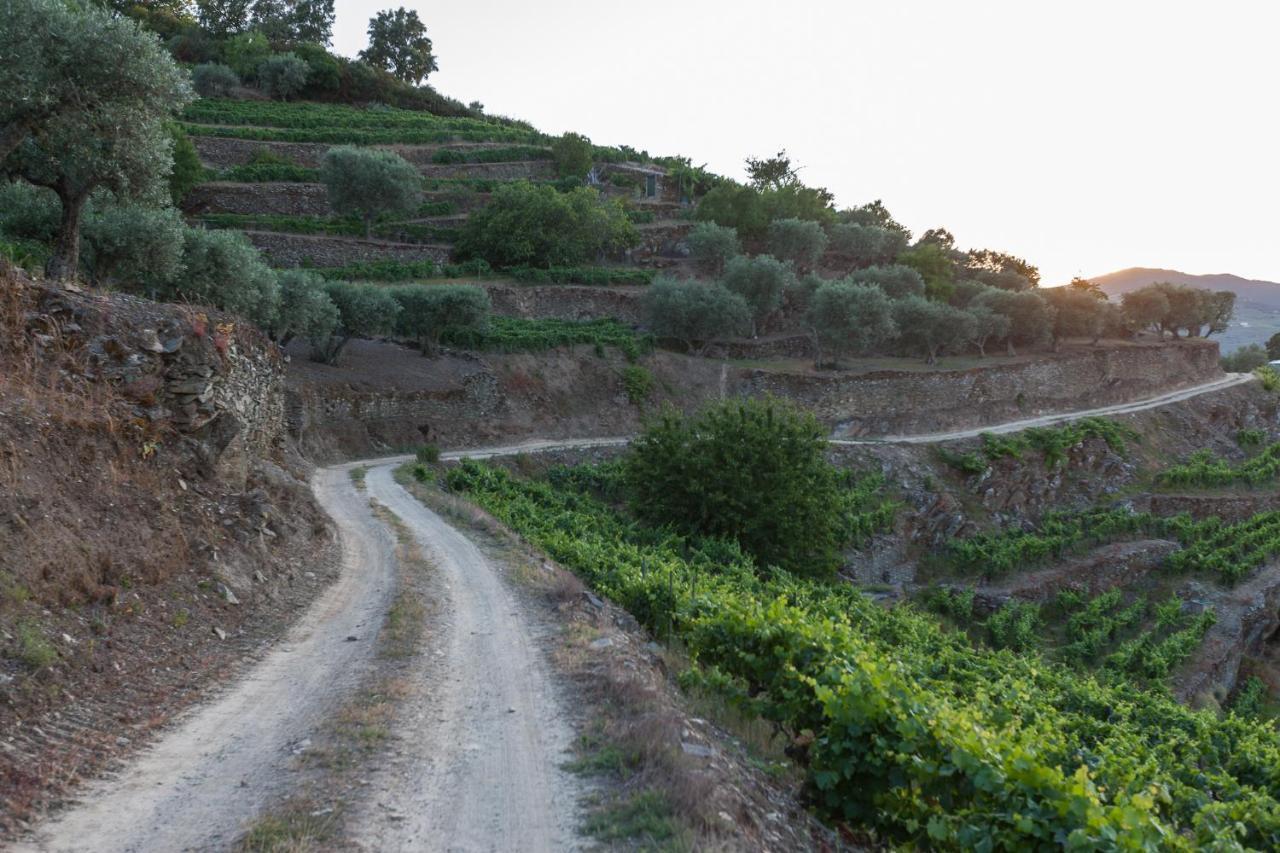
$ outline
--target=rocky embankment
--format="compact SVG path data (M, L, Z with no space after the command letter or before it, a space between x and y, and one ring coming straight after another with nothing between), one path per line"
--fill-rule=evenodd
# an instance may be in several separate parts
M67 784L95 771L198 696L200 690L283 625L328 579L333 538L304 481L308 470L289 444L284 428L283 361L260 332L214 311L154 303L118 294L91 294L32 281L13 269L0 270L0 630L0 839L57 796Z

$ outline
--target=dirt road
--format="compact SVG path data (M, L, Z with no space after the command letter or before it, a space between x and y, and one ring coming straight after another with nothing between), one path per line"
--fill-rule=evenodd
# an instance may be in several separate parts
M77 803L40 828L34 838L16 845L15 850L109 853L228 849L261 811L290 792L290 765L331 711L348 698L372 664L374 641L395 590L395 537L368 509L371 496L397 513L442 574L448 599L438 610L449 614L448 626L432 626L431 682L416 684L407 700L401 754L370 782L367 803L354 804L360 831L352 835L370 850L560 850L574 847L575 784L560 768L573 735L535 647L534 631L492 567L468 540L407 494L390 476L396 460L379 460L366 476L367 496L356 489L347 465L321 470L313 481L318 498L340 527L345 562L338 582L320 598L280 644L224 692L179 720L125 771L84 788Z
M430 676L416 681L417 692L407 698L398 756L372 779L371 794L355 820L352 834L367 850L507 850L540 851L571 850L577 846L574 819L580 791L575 779L559 768L569 757L574 732L537 648L538 621L530 617L499 577L499 571L466 537L393 482L393 465L383 463L367 473L368 495L392 510L414 537L447 587L446 624L434 626L426 660Z

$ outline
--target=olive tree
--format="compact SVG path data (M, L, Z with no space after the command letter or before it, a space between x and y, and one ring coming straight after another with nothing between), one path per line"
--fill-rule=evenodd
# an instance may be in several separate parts
M1145 287L1123 294L1121 299L1123 316L1127 325L1133 330L1160 329L1162 322L1169 312L1169 302L1164 292L1154 287Z
M908 236L899 230L851 222L832 224L828 229L830 250L846 259L852 267L859 268L880 264L890 264L908 245Z
M823 367L823 351L833 352L836 356L866 353L893 339L898 331L893 318L893 303L883 290L875 286L856 283L849 279L821 283L809 296L806 320L816 351L815 367Z
M551 143L551 151L558 175L562 178L585 178L592 168L594 151L591 140L581 134L566 132Z
M213 98L226 96L234 89L240 85L240 80L237 74L228 66L220 63L209 62L198 65L192 70L192 80L196 93L202 97Z
M927 290L924 279L918 271L906 265L891 264L884 266L874 266L854 271L849 277L859 283L877 286L894 299L910 296L923 296Z
M343 146L328 150L322 162L321 179L325 185L330 206L338 214L359 216L365 223L366 238L371 236L372 223L380 215L410 215L417 209L421 196L421 179L416 169L401 157L390 151Z
M958 348L973 338L973 319L969 312L919 296L907 296L893 302L893 316L899 332L898 342L904 349L923 356L927 364L934 364L941 353Z
M641 300L648 328L657 337L681 341L692 354L697 344L702 344L700 352L705 352L707 346L716 339L744 334L749 327L750 310L744 298L717 284L706 284L695 281L659 277L647 288Z
M311 67L303 60L292 53L283 53L270 56L259 65L257 74L259 85L268 96L282 100L287 100L301 92L307 83Z
M273 338L286 347L294 338L301 338L312 342L327 341L339 322L338 308L327 293L325 280L315 272L298 269L280 271L277 275L280 296L279 309L271 329Z
M155 36L142 30L137 23L90 4L73 7L44 0L14 0L0 7L0 42L18 51L0 63L0 121L0 154L8 171L55 192L61 203L61 224L46 270L52 278L71 278L78 272L81 219L90 194L102 187L122 199L157 198L172 166L172 142L165 121L192 98L186 75L161 47Z
M996 312L985 306L976 305L966 309L971 321L968 328L969 336L967 342L977 349L980 357L986 357L985 349L990 341L1008 338L1010 327L1010 320L1008 316Z
M401 307L387 289L373 285L342 282L326 282L325 291L338 310L338 321L328 338L313 340L313 359L330 364L336 363L342 352L354 337L371 337L387 334L394 330Z
M178 68L155 35L146 31L136 22L93 3L70 4L62 0L8 0L0 5L0 44L5 46L0 66L0 161L4 160L35 132L54 119L82 115L118 115L121 120L145 120L180 109L189 97L185 73Z
M775 220L769 224L767 239L768 250L775 258L791 262L799 271L804 272L814 268L820 260L828 244L828 237L818 222L793 218Z
M431 355L436 351L442 334L446 329L485 331L492 308L489 292L481 287L462 285L427 286L421 285L407 285L391 290L392 295L400 307L396 327L397 334L417 340L423 355Z
M761 255L751 258L740 256L731 259L726 265L721 281L725 288L743 297L751 311L751 332L754 337L759 328L771 314L780 307L784 290L795 282L795 276L791 265L768 255Z
M280 301L279 286L275 274L263 261L257 250L241 232L209 230L196 228L185 230L183 244L182 273L167 284L165 297L174 301L183 300L212 305L240 315L263 328L270 328L276 317Z
M1054 322L1054 310L1035 290L1014 291L992 288L973 299L971 307L983 307L1009 318L1009 333L1005 339L1009 355L1016 355L1015 345L1030 347L1042 346L1051 340Z
M690 256L696 266L701 272L715 276L721 275L728 261L742 253L742 247L735 228L719 225L713 222L702 222L694 227L685 241L689 249Z
M1105 331L1107 316L1105 310L1106 304L1087 291L1067 286L1046 289L1041 292L1046 301L1054 308L1054 320L1052 330L1053 344L1055 351L1065 337L1089 337L1095 344Z
M135 204L115 204L105 199L100 201L95 199L87 211L83 225L83 237L86 245L85 264L92 279L98 282L112 282L121 288L155 297L182 271L183 255L186 227L180 214L174 208Z

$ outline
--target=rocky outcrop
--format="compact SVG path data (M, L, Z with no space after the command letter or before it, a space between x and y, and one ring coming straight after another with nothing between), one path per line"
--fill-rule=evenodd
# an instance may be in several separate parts
M1181 597L1201 609L1212 609L1217 620L1207 633L1196 653L1174 676L1175 696L1198 707L1219 707L1235 688L1243 659L1262 654L1264 645L1280 631L1280 564L1272 562L1260 570L1249 580L1230 590L1197 580L1189 581L1180 591Z

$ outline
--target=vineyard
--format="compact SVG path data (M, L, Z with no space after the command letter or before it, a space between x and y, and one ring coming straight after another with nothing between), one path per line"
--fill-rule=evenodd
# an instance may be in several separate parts
M1113 589L1090 598L1074 590L1064 590L1047 606L1010 600L983 620L974 617L975 590L938 586L923 596L923 603L969 637L992 648L1024 652L1035 648L1048 657L1120 687L1139 681L1155 688L1165 684L1174 669L1195 651L1216 619L1211 609L1198 612L1175 596L1154 604L1140 595L1127 602L1121 589Z
M1237 465L1216 457L1208 449L1195 452L1185 463L1169 467L1159 475L1159 483L1164 486L1185 487L1219 487L1235 485L1257 486L1274 483L1280 472L1280 441L1270 445L1255 456Z
M652 340L647 336L638 334L630 327L611 319L582 321L564 320L556 318L532 319L496 316L491 318L485 330L461 329L447 329L442 333L441 343L465 349L506 352L533 352L581 344L595 345L598 354L603 354L605 346L620 349L630 361L652 349Z
M756 566L732 543L675 537L630 521L562 474L554 482L520 480L504 471L468 461L448 473L447 484L490 511L632 613L655 633L678 639L698 666L684 677L718 691L746 712L771 720L801 749L815 803L829 817L876 828L885 838L920 847L959 849L1273 849L1280 844L1280 739L1272 725L1238 716L1191 711L1160 691L1096 678L1036 653L991 650L906 605L884 610L848 585L806 581ZM1171 637L1201 630L1208 616L1185 624L1180 610L1154 637L1113 660L1118 671L1178 652ZM1099 627L1099 616L1125 620L1114 608L1076 603L1091 615L1076 622L1080 638ZM1025 636L1035 617L1013 613L1003 636Z
M1164 568L1173 572L1192 572L1215 575L1223 584L1232 585L1280 553L1280 512L1264 512L1237 524L1225 525L1215 516L1196 523L1187 514L1164 517L1118 509L1095 509L1083 512L1060 512L1047 515L1034 530L1006 530L979 534L949 543L943 559L947 567L961 573L993 578L1015 570L1028 569L1101 544L1140 536L1175 539L1184 547L1167 557Z

